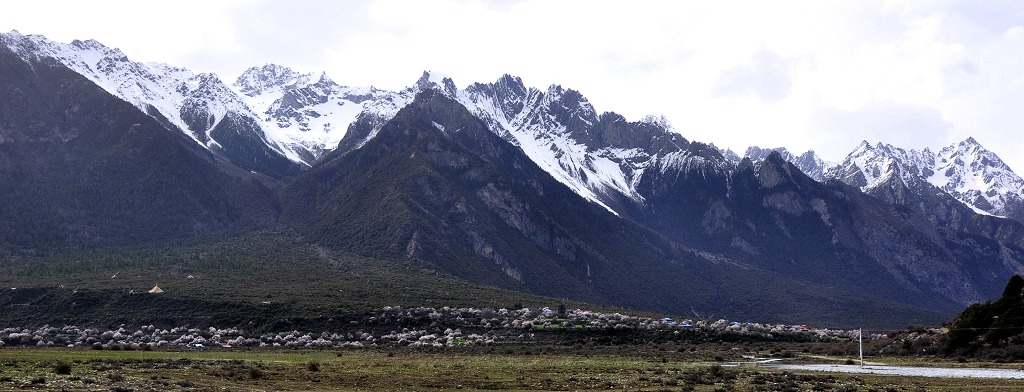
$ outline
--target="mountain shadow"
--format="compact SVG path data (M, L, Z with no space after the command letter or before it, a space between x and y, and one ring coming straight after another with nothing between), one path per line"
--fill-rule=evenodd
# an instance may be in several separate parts
M109 94L89 80L49 58L23 59L4 46L0 46L0 222L0 255L37 255L84 248L138 244L269 224L275 216L274 194L252 174L220 160L180 134L169 130L131 105Z

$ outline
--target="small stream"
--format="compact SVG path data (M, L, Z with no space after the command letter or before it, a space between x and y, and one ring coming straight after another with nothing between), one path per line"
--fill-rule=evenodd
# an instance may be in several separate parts
M859 373L927 377L958 378L991 378L1014 379L1024 379L1024 370L987 368L955 368L870 365L861 366L857 365L807 364L803 365L793 364L765 364L764 367L783 370L799 370L846 373Z

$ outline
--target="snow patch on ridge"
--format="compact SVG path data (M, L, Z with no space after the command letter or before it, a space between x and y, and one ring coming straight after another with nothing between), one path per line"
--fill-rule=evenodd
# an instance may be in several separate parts
M369 112L388 119L394 116L397 111L412 101L412 90L397 93L373 88L355 88L338 85L325 74L301 74L279 65L269 64L262 67L253 67L241 75L232 86L252 110L258 114L263 130L275 139L288 141L311 154L306 163L310 163L338 146L360 114Z
M145 113L152 115L155 110L168 122L170 127L179 129L199 144L209 148L220 144L212 139L209 132L230 113L248 117L256 117L245 103L213 74L196 74L186 69L158 63L142 63L130 61L120 50L109 48L93 40L76 40L69 44L53 42L40 35L25 36L13 31L2 35L6 44L28 60L27 56L52 58L85 77L113 95L135 106ZM294 161L301 161L301 154L290 147L290 141L261 135L261 139L272 149ZM214 116L203 123L202 129L195 129L183 118L184 112L199 116Z
M667 151L650 151L636 147L617 147L602 138L597 112L579 92L552 85L545 91L525 87L519 78L506 75L493 84L475 84L457 93L457 99L496 133L511 143L518 146L535 162L555 178L585 198L615 212L606 201L623 196L637 204L644 204L644 199L636 189L642 175L659 156L677 151L681 145L671 145ZM668 134L672 127L664 117L649 116L634 125L622 124L616 119L613 125L626 128L640 124Z

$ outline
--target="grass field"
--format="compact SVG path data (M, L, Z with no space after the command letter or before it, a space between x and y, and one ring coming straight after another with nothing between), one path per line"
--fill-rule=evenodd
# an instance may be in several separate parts
M252 330L325 329L329 318L347 319L384 306L476 307L509 308L565 305L573 308L585 306L589 309L615 311L621 310L561 299L549 298L471 283L433 271L426 265L378 260L332 251L273 232L260 232L227 239L214 239L204 243L117 249L40 258L5 260L0 265L0 326L87 325L92 326L154 324L160 326L237 326ZM157 283L165 292L157 296L145 294Z
M482 352L397 350L285 351L281 350L172 352L46 349L2 349L0 353L0 390L102 390L107 391L182 390L346 390L390 391L405 390L603 390L680 391L1008 391L1024 389L1024 380L951 379L890 376L784 372L750 366L728 367L713 361L674 361L652 356L611 355L579 355L570 353L500 354Z

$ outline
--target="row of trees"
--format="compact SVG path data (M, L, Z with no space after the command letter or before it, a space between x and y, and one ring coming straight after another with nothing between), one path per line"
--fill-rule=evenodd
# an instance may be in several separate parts
M975 354L990 349L1024 345L1024 278L1018 275L1014 275L1007 284L999 300L975 304L968 307L955 319L949 324L949 337L947 347L950 353Z

